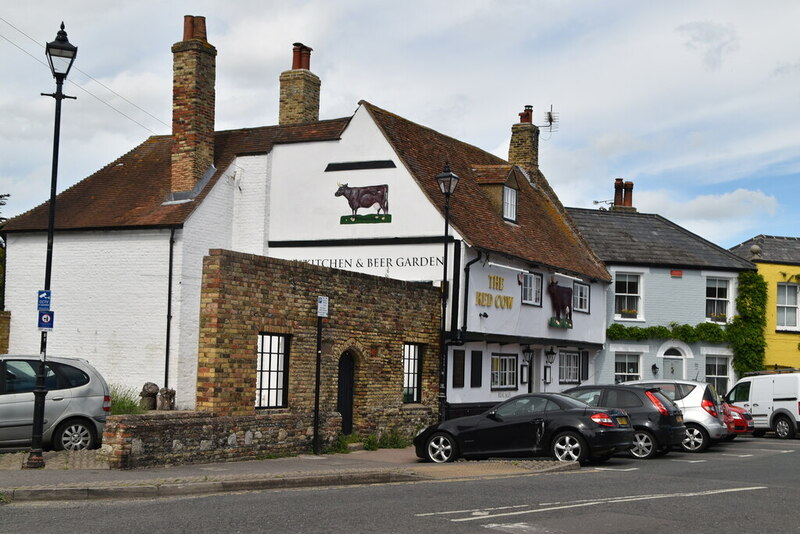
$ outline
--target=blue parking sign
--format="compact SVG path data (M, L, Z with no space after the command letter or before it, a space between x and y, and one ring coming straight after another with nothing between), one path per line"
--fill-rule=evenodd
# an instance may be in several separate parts
M38 326L39 330L53 330L54 312L50 311L39 311Z

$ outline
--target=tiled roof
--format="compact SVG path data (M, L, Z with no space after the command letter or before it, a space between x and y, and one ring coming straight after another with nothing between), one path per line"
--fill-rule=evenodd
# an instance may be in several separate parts
M346 118L296 125L263 127L215 132L215 173L209 183L193 202L164 204L170 194L171 182L170 167L172 136L153 136L127 154L59 194L56 201L56 230L140 227L180 226L199 204L210 189L237 155L269 152L274 144L338 139L350 119ZM49 201L8 221L2 228L2 232L43 231L47 229Z
M495 210L479 182L479 177L507 177L512 168L506 161L483 150L409 121L389 112L362 101L424 193L435 206L444 212L444 198L434 177L441 172L445 162L449 163L452 171L461 178L450 202L450 220L452 225L470 245L498 255L517 258L530 263L556 268L600 280L611 280L608 272L575 229L564 209L542 175L538 172L531 177L536 185L520 188L518 195L517 224L504 221L500 213ZM524 184L528 179L519 179Z
M756 269L753 264L658 215L633 212L625 212L571 208L567 209L575 223L592 246L599 257L608 264L618 264L713 269L741 271Z
M760 262L795 265L800 265L800 238L796 237L787 237L764 235L759 235L731 248L732 252L744 258L756 262ZM758 245L761 249L758 257L754 257L751 251L751 246Z

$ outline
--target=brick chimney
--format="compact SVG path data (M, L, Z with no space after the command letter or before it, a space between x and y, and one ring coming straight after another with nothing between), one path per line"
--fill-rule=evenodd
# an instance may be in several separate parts
M611 211L637 212L637 209L633 205L633 189L634 183L631 181L625 181L621 178L616 178L614 185L615 190L614 197L614 201L611 207Z
M214 162L215 94L215 64L216 48L207 42L205 17L186 15L184 19L184 29L183 40L172 45L173 61L173 140L171 160L171 189L173 193L190 191Z
M532 106L526 105L523 112L519 113L520 122L512 126L512 135L510 143L508 160L511 164L519 166L529 171L538 170L538 150L539 128L533 124L533 111Z
M310 71L310 56L313 49L301 43L293 43L293 54L292 69L281 73L280 82L279 125L285 125L319 121L320 79Z

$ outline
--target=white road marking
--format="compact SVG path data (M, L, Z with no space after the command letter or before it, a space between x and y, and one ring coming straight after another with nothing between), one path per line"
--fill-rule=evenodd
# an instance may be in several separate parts
M725 456L741 458L753 457L753 455L751 454L734 454L722 453L721 456Z
M769 452L786 453L791 453L796 451L794 450L790 450L772 449L755 449L759 451Z
M584 502L580 502L542 508L505 512L492 514L488 513L482 514L478 516L474 515L470 517L451 519L451 522L462 522L478 520L484 520L488 518L506 517L544 512L570 509L593 506L611 503L623 503L650 500L672 498L684 498L700 496L708 496L729 493L767 489L767 486L756 486L754 487L746 487L683 493L660 494L650 495L637 495L607 498ZM415 514L419 516L426 515L440 515L435 513L433 514ZM445 512L441 514L449 514L453 512Z
M596 467L593 469L601 471L614 471L623 472L636 471L640 469L636 467L630 468L612 468Z
M694 463L703 463L708 461L706 460L684 460L672 459L671 461L675 462Z

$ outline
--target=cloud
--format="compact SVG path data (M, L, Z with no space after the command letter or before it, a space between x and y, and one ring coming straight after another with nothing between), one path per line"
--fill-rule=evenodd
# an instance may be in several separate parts
M719 243L736 241L741 234L755 233L764 220L774 216L780 203L776 197L757 191L740 188L730 192L701 195L686 200L679 191L669 190L643 191L634 194L634 203L640 212L649 213L656 213L689 230L713 242Z
M733 26L717 24L709 21L698 21L678 26L677 31L685 35L688 39L684 45L691 50L695 50L701 53L704 65L710 70L716 70L720 68L724 57L739 49L739 37Z

